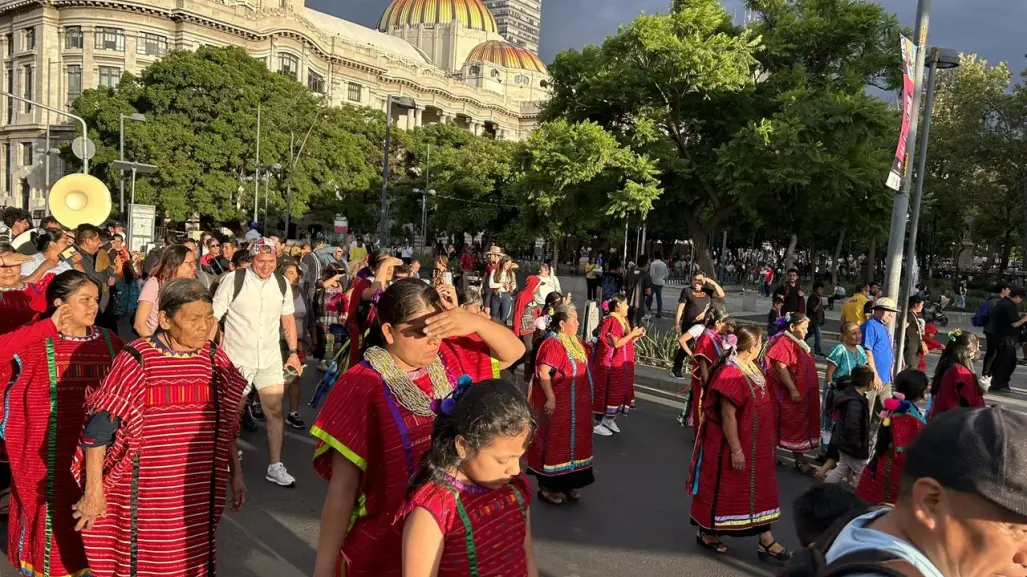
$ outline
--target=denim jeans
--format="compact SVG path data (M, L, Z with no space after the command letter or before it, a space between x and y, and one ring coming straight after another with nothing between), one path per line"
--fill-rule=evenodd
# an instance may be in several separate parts
M490 306L490 314L493 319L505 324L509 319L512 312L513 300L510 293L505 292L492 295Z
M657 307L656 312L657 316L662 315L662 291L664 287L663 285L653 285L652 289L656 302ZM651 299L647 299L647 304L651 307Z
M812 336L814 339L814 353L819 356L823 356L822 345L822 334L820 325L811 321L809 324L809 328L806 337L807 341Z

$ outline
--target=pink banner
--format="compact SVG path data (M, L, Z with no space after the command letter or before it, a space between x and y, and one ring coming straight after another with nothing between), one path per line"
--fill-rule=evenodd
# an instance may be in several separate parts
M900 133L892 168L890 172L886 183L889 188L898 191L901 186L902 179L906 176L908 168L908 160L907 143L910 123L913 112L914 86L914 78L917 46L908 38L901 36L901 47L903 62L903 112Z

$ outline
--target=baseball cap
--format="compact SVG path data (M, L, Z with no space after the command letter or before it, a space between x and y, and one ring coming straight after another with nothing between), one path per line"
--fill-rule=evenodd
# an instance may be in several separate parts
M904 474L914 479L933 478L941 485L951 490L978 495L1013 513L1027 517L1027 435L1022 434L1027 428L1027 414L999 408L959 408L948 411L929 421L908 450Z
M257 255L263 253L276 253L276 247L275 242L271 239L266 237L262 237L254 241L250 246L250 251L252 255Z

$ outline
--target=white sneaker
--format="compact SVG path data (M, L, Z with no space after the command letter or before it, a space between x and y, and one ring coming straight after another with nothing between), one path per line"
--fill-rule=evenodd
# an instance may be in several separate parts
M620 433L621 431L619 427L614 420L608 418L604 418L600 424L602 426L614 433Z
M295 479L290 475L288 473L285 466L280 462L269 465L266 476L267 480L280 486L290 488L295 486Z
M329 365L327 361L326 360L322 360L318 362L317 366L317 370L322 371L320 372L325 372L329 369Z
M594 426L593 430L594 434L602 436L611 436L614 434L610 430L603 425L603 423Z
M992 376L981 376L978 380L979 384L985 391L989 390L992 382Z

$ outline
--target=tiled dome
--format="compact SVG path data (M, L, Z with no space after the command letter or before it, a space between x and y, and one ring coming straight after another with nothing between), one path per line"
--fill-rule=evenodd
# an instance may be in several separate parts
M542 73L546 73L546 68L537 55L530 51L516 46L507 42L492 40L480 44L471 50L467 58L467 62L488 62L509 69L520 69Z
M383 13L378 24L378 29L383 32L395 27L437 24L444 24L457 20L466 28L496 33L498 28L495 19L489 10L482 4L481 0L393 0Z

